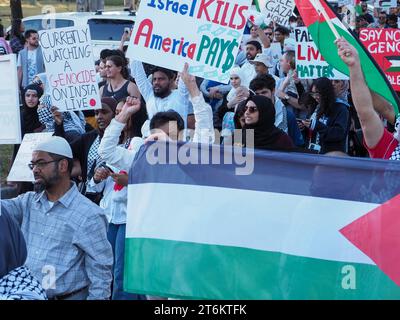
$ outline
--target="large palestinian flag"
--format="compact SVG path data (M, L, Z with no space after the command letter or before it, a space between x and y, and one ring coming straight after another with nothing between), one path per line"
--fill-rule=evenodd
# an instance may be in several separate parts
M366 80L368 87L373 91L383 97L393 105L396 115L398 115L400 103L396 94L385 75L378 65L363 46L343 24L327 3L323 0L295 0L296 5L301 16L319 50L326 61L336 69L349 76L349 69L337 54L337 48L334 42L336 38L329 25L333 26L339 36L343 36L348 41L356 48L360 56L361 64Z
M129 179L124 289L131 292L178 298L233 299L400 299L400 223L399 214L400 166L398 162L364 159L340 158L303 154L295 154L263 151L254 153L254 162L246 162L250 169L254 163L254 172L249 175L236 175L234 164L205 164L210 160L211 150L180 145L179 152L193 159L201 159L203 164L150 164L148 158L155 150L142 149L132 166ZM226 159L242 159L241 151L232 152L213 145L214 154ZM165 145L158 144L158 158L168 159L169 152Z

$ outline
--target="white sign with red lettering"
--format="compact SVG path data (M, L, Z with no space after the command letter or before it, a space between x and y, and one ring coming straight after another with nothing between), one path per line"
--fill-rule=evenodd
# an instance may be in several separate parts
M77 26L39 31L39 39L44 58L49 88L47 88L51 96L52 105L58 107L60 111L71 111L101 109L101 103L97 81L89 27L86 25L82 26Z

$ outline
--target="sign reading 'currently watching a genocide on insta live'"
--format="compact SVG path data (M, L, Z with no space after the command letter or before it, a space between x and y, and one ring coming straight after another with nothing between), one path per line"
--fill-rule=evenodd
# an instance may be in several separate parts
M193 0L178 0L174 1L160 0L142 0L140 6L128 49L127 56L132 59L158 65L172 70L181 71L185 62L189 62L191 74L207 79L225 83L229 82L229 71L234 65L247 19L246 13L251 4L251 0L227 0L215 1Z
M53 105L59 108L60 111L71 111L101 109L101 103L97 81L93 54L92 52L90 32L88 25L77 26L39 31L39 39L42 50L46 68L46 72L50 89L50 93Z

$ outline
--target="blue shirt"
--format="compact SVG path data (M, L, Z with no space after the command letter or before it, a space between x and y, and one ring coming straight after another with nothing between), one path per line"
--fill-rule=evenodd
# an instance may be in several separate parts
M112 279L112 272L113 256L111 246L107 239L107 222L103 210L85 197L79 192L74 183L71 188L58 200L51 207L45 192L38 194L34 192L28 192L10 200L1 200L2 210L6 210L10 215L14 216L21 226L28 249L28 256L26 262L32 273L45 287L47 296L51 298L58 295L64 295L88 287L89 291L88 299L108 299L110 295L110 287Z

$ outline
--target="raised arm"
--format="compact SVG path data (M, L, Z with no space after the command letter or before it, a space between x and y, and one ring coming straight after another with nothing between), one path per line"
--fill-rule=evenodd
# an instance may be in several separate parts
M378 115L374 110L373 101L370 91L365 81L364 75L362 70L358 53L356 49L347 42L344 38L341 38L335 41L338 48L338 53L343 62L349 67L350 75L350 84L353 102L360 121L365 142L368 148L374 148L383 136L384 127Z
M145 72L143 65L140 61L133 60L130 65L131 69L132 76L133 76L136 82L136 84L139 90L146 102L147 102L150 97L151 97L153 93L153 89L152 85L148 79Z
M141 104L139 99L131 97L128 97L120 113L112 120L110 124L106 129L100 143L98 151L101 158L108 163L123 170L129 170L135 155L135 150L131 151L119 146L118 146L120 134L126 125L131 116L139 110Z
M193 140L193 142L209 143L213 143L215 139L213 121L213 117L212 110L211 106L204 101L204 98L198 87L194 76L190 75L188 71L189 66L186 62L184 68L181 74L181 79L185 84L188 90L193 107L195 118L195 130Z

